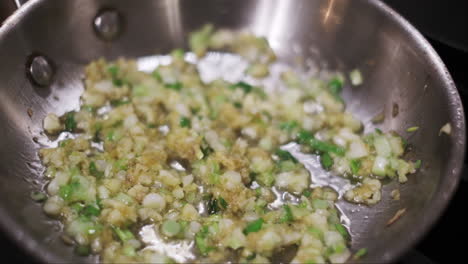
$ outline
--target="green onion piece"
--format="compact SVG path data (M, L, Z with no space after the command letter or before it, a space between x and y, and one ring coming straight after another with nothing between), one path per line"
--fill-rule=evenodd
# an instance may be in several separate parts
M227 209L228 205L228 203L221 197L219 197L219 202L220 204L223 209Z
M346 246L342 244L338 244L338 245L333 246L334 253L338 253L338 254L343 252L346 248Z
M312 227L311 227L307 230L315 236L320 239L323 239L323 233L320 229Z
M180 49L174 49L171 53L172 56L178 58L183 58L185 53L185 51L184 50L179 48Z
M324 254L327 258L334 253L335 253L334 248L332 247L328 247L325 252Z
M267 95L265 91L262 88L258 87L253 87L252 92L258 96L262 99L264 100L267 99Z
M137 85L132 88L132 94L135 96L147 96L149 93L149 88L143 85Z
M102 202L102 201L99 197L96 199L96 203L99 208L102 208L103 207Z
M106 138L108 141L114 141L115 139L115 132L116 131L112 130L107 133Z
M83 105L82 108L84 110L88 112L89 112L93 113L95 109L93 106L87 105Z
M256 258L256 253L252 253L252 254L246 257L247 262L248 261L252 260Z
M297 161L292 155L290 152L280 149L277 149L275 152L276 155L283 161L290 160L296 163Z
M312 260L309 260L304 263L306 264L316 264L316 262Z
M182 233L183 234L187 228L189 224L189 222L182 220L178 221L178 224L179 222L181 228L181 232L178 233L180 234Z
M236 107L237 109L241 109L243 107L242 103L238 102L234 102L233 104L235 108Z
M271 172L264 172L256 175L255 179L260 185L270 187L275 183L275 175Z
M317 199L313 199L312 202L313 207L316 209L327 209L328 207L328 202L325 200Z
M163 82L162 76L160 74L157 70L154 70L152 73L152 77L158 81L159 82Z
M285 172L295 170L297 167L296 162L297 164L297 162L289 160L285 160L287 161L281 161L276 164L276 165L279 169L281 172Z
M90 246L88 245L77 245L74 250L75 254L79 255L80 256L86 256L90 255L91 251Z
M31 199L37 202L42 202L46 200L47 199L47 195L45 193L38 191L32 191L30 195Z
M104 176L104 172L102 172L98 170L94 161L91 161L89 165L89 171L90 175L91 175L97 178L102 178Z
M312 138L313 140L313 136L310 132L303 130L299 132L297 136L298 140L299 143L304 144L308 143Z
M242 81L239 82L230 86L231 89L239 88L243 90L246 94L251 92L253 88L253 86L249 84Z
M113 84L116 86L120 87L121 86L125 83L124 82L122 79L118 78L119 72L120 70L118 66L116 65L110 65L107 69L111 76Z
M81 214L87 217L95 216L99 216L100 214L100 209L92 205L87 205L80 211L80 215Z
M185 117L181 117L180 120L179 124L180 124L181 127L185 127L190 128L191 126L191 120L189 118Z
M205 225L206 226L203 226L199 232L196 234L202 235L200 236L205 237L209 235L209 227Z
M262 192L261 188L256 188L255 191L257 197L260 197L262 193Z
M123 85L124 83L122 79L113 79L112 81L115 86L119 87Z
M415 168L418 169L421 167L422 163L422 161L421 160L417 160L414 164Z
M350 163L350 167L353 174L353 175L357 175L361 167L361 161L357 159L353 160L351 160Z
M251 222L244 228L243 233L246 235L253 232L257 232L261 229L264 222L262 218L260 218L256 220L252 222Z
M203 147L203 146L200 148L203 154L203 158L209 157L207 156L214 152L214 150L209 146Z
M343 86L343 82L338 78L333 78L333 79L329 81L328 85L330 92L334 95L339 95L339 94L342 90Z
M412 126L414 127L410 127L405 131L410 132L414 132L418 130L420 128L417 126Z
M329 170L333 166L334 162L331 156L326 152L325 152L320 155L320 161L324 169Z
M117 160L114 164L114 167L120 170L127 170L128 168L127 164L128 162L128 161L124 159L119 159L121 160Z
M195 238L195 242L197 246L197 247L202 255L207 255L208 252L214 249L213 247L208 246L207 239L208 233L209 235L209 230L208 226L203 226L201 230L196 234Z
M367 254L367 250L366 248L362 248L360 249L354 254L353 258L354 260L358 260L359 259Z
M210 183L215 185L218 184L219 184L220 178L220 174L216 173L212 173L208 176L211 176L209 177L210 179Z
M406 150L409 144L407 140L405 138L401 138L403 145L403 149L405 149Z
M221 173L220 172L220 165L215 161L211 161L208 165L210 174L209 175L211 184L218 184L219 182Z
M169 237L171 237L177 235L181 230L181 226L178 222L171 220L166 220L162 225L162 230L163 234Z
M69 172L72 177L81 175L80 169L77 167L73 167L71 168L70 168Z
M284 206L283 204L284 214L281 218L280 222L282 223L291 222L294 220L291 208L290 209L289 205L285 204Z
M136 252L134 247L128 245L123 248L123 254L126 256L132 257L136 256Z
M124 121L123 120L119 120L115 122L112 124L113 129L114 128L117 128L123 125Z
M74 118L74 113L72 112L70 112L66 114L65 121L65 130L69 132L73 132L76 129L77 125L77 124Z
M190 110L193 115L195 115L200 111L200 107L190 107ZM200 118L202 117L198 116L199 119L202 119Z
M254 172L250 172L249 175L250 182L251 182L255 181L257 176L258 176L258 173ZM259 188L255 189L256 190Z
M199 233L197 233L197 235L195 237L195 243L198 249L203 256L206 256L210 251L214 249L214 248L208 246L206 237Z
M265 214L266 212L267 202L263 200L258 200L258 201L255 205L255 211L259 214ZM257 190L261 188L257 188L256 190Z
M342 224L339 223L335 224L335 227L340 234L345 238L348 238L349 236L347 229L342 225Z
M280 127L281 130L284 130L289 132L298 127L299 125L297 121L293 120L294 121L285 122L281 123L279 127Z
M130 196L122 192L120 192L113 198L127 205L130 205L134 203L135 202L133 198Z
M378 128L375 128L375 132L378 134L383 134L382 130Z
M171 89L176 91L180 91L183 87L183 84L179 82L174 82L176 83L166 83L165 86L166 88Z
M114 78L118 75L119 71L119 67L116 65L109 65L107 69L107 70L111 75L112 78Z
M202 27L199 31L193 32L189 35L189 45L191 50L199 57L204 55L211 41L210 41L214 32L214 27L210 24L206 24L206 25Z
M304 190L302 194L304 196L308 198L311 196L312 192L311 190Z
M338 146L331 143L326 142L318 140L314 138L313 137L310 141L309 139L309 144L311 148L317 151L324 152L330 152L343 157L346 151L343 147Z
M113 230L118 237L122 242L125 242L131 239L134 239L134 236L130 230L126 229L123 230L118 227L113 227Z
M128 104L131 102L127 99L118 99L116 100L111 100L110 102L111 106L116 107L127 104Z
M59 142L59 147L64 147L70 142L72 141L69 140L64 140Z
M99 142L100 140L100 133L102 129L102 123L98 123L100 122L96 123L93 126L94 135L92 140L95 142Z
M59 188L59 196L65 200L67 200L66 201L70 199L74 191L75 191L80 187L80 183L77 181L72 181L72 182Z

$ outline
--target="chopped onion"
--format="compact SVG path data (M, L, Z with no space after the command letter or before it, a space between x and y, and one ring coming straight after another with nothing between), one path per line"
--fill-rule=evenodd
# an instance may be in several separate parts
M48 114L45 118L43 122L44 130L49 134L54 134L61 131L63 128L63 127L60 123L59 118L54 114Z
M155 193L150 193L144 197L142 204L144 207L151 208L155 209L162 210L165 208L166 204L164 197L159 194Z
M362 84L363 82L363 78L361 73L358 69L354 69L356 70L351 71L349 75L352 85L357 86Z
M377 156L375 159L372 169L372 173L378 176L384 177L386 174L386 168L388 164L388 160L384 157L380 156Z
M162 231L164 235L171 237L176 235L181 231L181 227L179 223L175 221L171 220L166 220L162 225Z
M450 135L451 133L451 124L449 123L447 123L443 126L442 127L439 132L439 136L443 133L448 134L446 135Z
M392 151L391 145L390 144L386 138L385 136L376 136L374 140L374 145L378 155L384 157L388 157L391 155Z
M364 157L368 155L369 153L365 144L360 140L356 140L351 143L348 151L346 155L350 158L352 159L356 159Z

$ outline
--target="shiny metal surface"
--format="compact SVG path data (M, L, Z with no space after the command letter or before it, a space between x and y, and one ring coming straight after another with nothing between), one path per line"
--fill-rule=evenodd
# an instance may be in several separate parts
M54 73L52 64L45 56L41 55L32 55L29 60L27 64L27 72L30 79L33 83L39 86L47 86L51 84L53 77Z
M351 219L352 249L367 247L370 252L362 261L383 263L395 260L420 239L442 213L457 185L465 149L465 125L463 109L457 91L449 74L439 57L419 33L397 14L380 2L367 0L205 0L202 6L198 1L160 0L149 1L101 0L31 0L5 22L0 29L0 122L3 126L0 135L0 225L9 235L36 256L46 262L84 262L58 239L60 226L46 217L38 204L33 203L29 197L30 191L42 187L41 166L36 152L42 142L48 142L41 129L42 120L48 111L61 114L77 107L83 86L81 80L84 65L99 57L114 59L120 56L135 57L167 52L176 47L186 47L187 33L210 21L220 27L236 29L246 28L267 37L281 60L288 62L302 61L305 66L346 70L361 68L365 79L365 84L357 88L346 88L344 94L349 110L366 122L366 128L371 129L370 119L383 110L388 118L379 126L386 130L395 130L405 137L414 148L408 156L423 159L423 169L402 186L392 182L384 186L383 201L374 207L356 206L341 202L340 206ZM48 89L36 89L26 78L24 67L28 55L35 52L46 54L54 63L56 70L53 85ZM111 42L99 40L93 29L93 20L102 8L116 8L125 18L125 27L118 38ZM400 208L406 208L406 214L397 222L386 228L386 223ZM401 191L401 201L392 201L388 193L398 186ZM439 129L449 121L452 126L452 134L439 136ZM406 133L406 127L420 126L416 133ZM392 117L393 104L398 104L399 115ZM28 108L34 113L30 118Z
M105 9L100 11L95 18L93 23L94 29L97 35L104 40L109 41L113 40L118 37L122 29L123 25L122 17L116 10L110 9Z

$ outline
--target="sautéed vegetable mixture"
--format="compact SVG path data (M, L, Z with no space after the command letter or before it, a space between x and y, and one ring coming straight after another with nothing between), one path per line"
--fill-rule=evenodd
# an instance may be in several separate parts
M300 263L343 263L353 254L349 248L350 236L334 204L338 197L337 191L327 187L311 187L311 175L302 162L281 146L291 142L299 144L302 152L318 154L323 169L351 180L356 185L345 192L344 197L349 202L372 205L381 199L381 180L387 178L405 182L408 174L416 172L419 162L404 161L405 141L395 133L379 131L363 135L361 122L347 112L340 94L346 78L339 73L322 76L305 76L290 69L280 73L280 85L285 88L266 93L263 86L245 80L267 78L270 74L269 69L276 57L266 40L248 33L214 29L209 24L190 36L191 51L200 59L210 50L227 50L242 57L249 65L244 73L248 79L233 83L220 79L208 82L202 81L195 63L186 62L184 50L174 50L171 54L171 63L157 67L152 73L140 72L135 61L122 59L110 63L102 59L93 62L86 67L80 110L60 115L48 114L44 120L44 129L49 135L68 134L67 139L59 141L57 147L40 149L40 157L46 168L45 174L49 180L44 210L49 215L60 219L64 226L63 240L74 245L77 255L99 255L101 262L211 262L270 263L273 256L287 249L294 251L290 261ZM353 71L350 77L353 85L362 83L360 71Z

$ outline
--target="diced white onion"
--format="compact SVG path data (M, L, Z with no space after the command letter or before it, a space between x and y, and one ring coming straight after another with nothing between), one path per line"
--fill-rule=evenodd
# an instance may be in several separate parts
M44 130L49 134L54 134L62 130L62 126L60 123L59 119L56 114L50 113L52 114L49 114L45 117L43 122Z
M386 175L386 166L388 165L388 161L385 157L377 156L375 159L372 169L372 173L375 175L383 177Z
M351 71L349 75L352 85L357 86L362 84L363 83L363 79L362 74L358 69L354 69L356 70Z
M155 193L149 193L151 194L147 194L144 198L142 204L144 207L149 208L156 209L160 211L164 209L166 205L166 202L164 197L159 194Z
M347 153L347 156L352 159L356 159L364 157L368 155L369 155L369 153L366 146L361 140L356 140L358 141L354 141L350 144L349 149Z
M440 135L443 133L448 134L446 135L450 135L451 133L451 124L449 123L447 123L443 126L442 127L439 132L439 136Z

